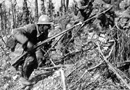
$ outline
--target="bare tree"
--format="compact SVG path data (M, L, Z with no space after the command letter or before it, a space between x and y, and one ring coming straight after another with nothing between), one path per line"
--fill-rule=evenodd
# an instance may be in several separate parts
M29 12L27 4L27 0L24 0L23 5L23 18L22 16L23 20L23 25L25 25L29 23Z
M62 15L65 15L66 13L67 10L68 12L69 0L61 0L61 6L60 10L62 11Z
M65 4L66 8L66 11L68 11L69 1L70 0L66 0L66 6Z
M5 2L1 2L3 3L0 3L0 13L1 25L1 32L3 33L0 33L6 35L7 31L6 33L7 23L8 19L7 18L7 12L5 6Z
M49 2L47 2L47 5L46 10L47 10L46 14L47 14L52 18L54 10L54 3L53 5L52 0L49 0Z
M7 27L7 12L5 7L5 3L4 1L2 7L3 5L3 29L6 36L7 33L6 31Z
M65 4L65 0L61 0L61 7L62 15L65 15L66 9Z
M35 0L35 22L39 21L38 20L38 2L39 1Z
M51 18L53 15L54 10L54 6L52 2L52 0L49 0L49 14Z
M10 0L11 4L11 8L12 12L13 23L12 28L16 28L16 7L17 3L16 0Z
M40 0L42 1L41 8L42 14L46 14L45 2L45 0Z
M2 7L2 3L0 3L0 12L1 24L1 30L3 30L3 14L2 16L3 12Z

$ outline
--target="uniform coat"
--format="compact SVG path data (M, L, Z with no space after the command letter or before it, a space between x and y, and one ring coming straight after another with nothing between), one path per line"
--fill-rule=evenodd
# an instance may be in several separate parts
M41 34L41 30L38 30L38 28L36 24L29 24L27 25L26 25L22 27L14 29L13 29L11 34L15 43L15 44L12 45L11 50L14 51L15 49L15 45L16 47L17 43L21 44L25 52L27 51L31 51L34 47L39 41L43 41L43 40L47 39L48 35L48 31L42 31L42 32ZM40 50L35 51L37 52L30 52L27 57L23 63L21 63L23 67L23 71L22 76L26 78L27 80L31 74L33 70L37 68L39 63L42 63L40 62L43 57L44 53ZM45 30L43 28L39 28L41 29Z

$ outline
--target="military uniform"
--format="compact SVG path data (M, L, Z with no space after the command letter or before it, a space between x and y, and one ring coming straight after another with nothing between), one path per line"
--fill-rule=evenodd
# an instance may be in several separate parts
M26 25L26 26L14 29L13 29L11 33L16 43L18 43L22 44L24 50L27 51L27 45L28 45L28 49L31 48L32 48L32 47L27 44L31 43L32 45L32 46L36 44L37 42L37 29L35 24L30 24ZM14 45L14 48L12 45L12 51L14 51L16 45Z
M34 52L30 52L38 42L43 41L48 38L48 31L50 28L50 24L52 23L48 23L50 22L46 20L49 18L45 15L43 15L39 18L39 22L36 24L29 24L22 27L21 27L14 29L13 29L11 34L14 44L13 43L11 47L10 47L13 52L15 49L15 45L16 47L17 43L21 44L24 50L24 52L29 51L29 55L28 53L27 58L23 58L25 59L25 61L20 63L22 66L22 77L24 77L27 81L29 77L33 71L33 70L37 68L40 63L41 65L41 63L44 53L41 49L36 51L37 52L32 51ZM45 47L48 45L44 46L44 48L48 49L48 47Z
M29 24L23 27L17 28L12 30L12 34L13 38L15 41L15 42L14 46L11 47L12 51L14 51L15 47L17 44L18 43L22 45L24 52L29 51L34 48L35 44L36 45L38 41L37 35L38 33L37 28L35 24ZM42 56L36 54L40 54L38 53L36 52L39 52L39 49L38 51L35 52L37 53L33 52L30 52L27 56L27 57L24 62L25 63L21 63L23 67L23 71L22 76L26 78L26 79L29 78L30 75L33 70L37 68L38 64L38 61L36 60L40 59L38 58Z

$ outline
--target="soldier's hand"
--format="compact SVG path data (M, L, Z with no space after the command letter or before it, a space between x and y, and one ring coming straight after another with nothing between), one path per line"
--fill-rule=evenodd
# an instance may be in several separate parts
M34 52L34 48L35 46L32 42L28 41L27 44L27 52L32 53Z

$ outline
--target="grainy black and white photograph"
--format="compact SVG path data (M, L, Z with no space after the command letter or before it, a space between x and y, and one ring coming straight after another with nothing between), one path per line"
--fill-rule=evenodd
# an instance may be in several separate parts
M130 25L130 0L0 0L0 90L130 90Z

